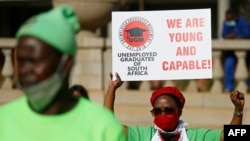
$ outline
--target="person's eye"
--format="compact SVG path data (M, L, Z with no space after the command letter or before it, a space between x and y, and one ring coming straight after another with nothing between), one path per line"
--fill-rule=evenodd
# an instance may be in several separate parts
M160 108L155 108L150 111L155 115L158 115L162 113L160 112L162 112Z
M167 113L174 113L172 112L176 111L176 109L171 107L165 107L164 111Z

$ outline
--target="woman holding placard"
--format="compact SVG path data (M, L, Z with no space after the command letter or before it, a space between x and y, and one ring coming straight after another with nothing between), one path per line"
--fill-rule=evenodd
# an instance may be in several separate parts
M168 86L168 87L159 88L154 91L151 96L150 101L153 108L150 112L154 118L154 125L150 126L128 126L124 125L124 129L127 135L129 141L219 141L217 140L224 141L224 134L223 130L213 130L201 128L187 128L187 123L180 119L185 103L185 99L182 93L175 87ZM232 91L230 94L230 98L235 107L233 116L230 125L241 125L242 123L244 104L245 103L244 94L238 91ZM110 74L111 79L109 85L104 101L104 106L114 112L114 107L115 93L118 88L123 84L123 82L117 72L116 75L116 80L112 80L113 75Z

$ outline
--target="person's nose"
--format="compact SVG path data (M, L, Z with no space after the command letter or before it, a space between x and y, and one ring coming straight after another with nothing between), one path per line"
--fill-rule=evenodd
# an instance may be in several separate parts
M167 115L167 114L164 109L163 111L162 109L161 114L162 115Z
M18 70L19 74L24 75L25 75L31 72L33 68L33 66L29 63L26 63L18 65Z

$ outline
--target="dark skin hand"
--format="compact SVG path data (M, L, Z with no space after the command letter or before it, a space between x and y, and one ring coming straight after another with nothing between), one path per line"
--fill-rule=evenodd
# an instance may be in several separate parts
M242 39L242 37L238 36L236 36L232 33L228 34L226 36L227 39Z
M124 82L125 81L121 81L121 79L119 75L117 74L119 73L115 73L116 77L116 80L112 81L113 77L113 75L114 74L110 73L110 77L111 79L109 85L110 87L114 87L116 89L120 87Z
M244 94L240 92L237 90L233 91L230 93L230 98L235 107L235 110L238 111L243 111L245 103L245 101Z

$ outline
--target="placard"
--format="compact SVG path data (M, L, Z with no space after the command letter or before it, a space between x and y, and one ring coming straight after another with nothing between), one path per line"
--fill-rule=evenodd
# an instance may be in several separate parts
M157 11L147 11L125 12L112 12L112 73L118 72L123 81L154 80L168 80L189 79L212 78L212 58L211 35L211 9L191 9L189 10L179 10Z

